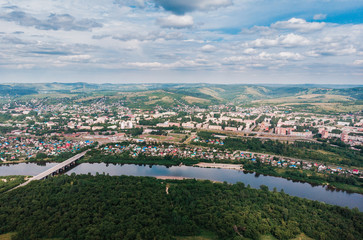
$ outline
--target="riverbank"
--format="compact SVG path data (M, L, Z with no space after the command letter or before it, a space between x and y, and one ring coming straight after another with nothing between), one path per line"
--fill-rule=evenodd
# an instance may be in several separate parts
M270 176L281 177L289 180L324 186L329 185L329 188L333 188L353 193L363 194L363 180L354 176L348 177L344 177L337 175L331 175L314 174L313 172L299 169L286 169L255 163L250 163L247 161L237 163L233 163L229 160L216 161L215 163L209 162L205 162L204 159L184 158L173 157L145 156L139 156L134 158L126 154L114 155L106 155L95 152L84 157L79 163L102 163L123 164L138 164L172 166L179 166L183 165L188 166L194 166L208 168L216 168L240 170L245 170Z
M162 180L180 180L193 179L191 178L185 177L173 176L157 176L154 178Z
M201 162L197 164L192 165L196 167L209 168L213 168L226 169L230 169L243 171L243 166L239 164L233 164L215 163L211 163Z
M347 177L336 175L326 175L309 171L297 169L287 169L274 167L270 166L253 164L244 164L244 170L253 173L264 174L262 175L269 176L280 177L285 179L304 183L308 183L314 186L327 186L328 189L345 191L349 193L356 193L363 194L363 179L352 176L353 177ZM345 182L351 183L349 184Z
M151 158L145 158L141 159L137 158L130 158L115 157L111 155L103 158L87 157L77 162L78 164L85 163L95 163L118 164L152 165L157 165L169 167L174 166L192 166L206 168L213 168L228 169L240 171L247 171L253 173L261 174L268 176L280 177L285 179L304 183L308 183L314 186L327 186L328 189L346 191L350 193L356 193L363 194L362 179L353 176L348 178L337 175L325 175L318 173L314 174L314 172L300 169L288 169L262 165L258 166L258 164L249 164L245 163L243 164L219 163L201 162L196 159L165 159L157 157ZM51 163L49 162L42 161L34 163L39 166ZM14 163L14 165L19 164L30 164L28 163ZM349 180L351 184L344 183ZM0 165L1 166L9 166L8 164L6 165Z
M27 181L28 179L28 177L26 176L12 175L10 176L0 176L0 193L6 192L7 191Z

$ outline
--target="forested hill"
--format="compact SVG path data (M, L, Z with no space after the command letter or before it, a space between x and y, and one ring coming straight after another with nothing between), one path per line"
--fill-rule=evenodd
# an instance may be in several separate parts
M14 86L6 85L0 85L0 96L11 95L9 96L14 96L18 95L18 96L34 94L38 93L34 87L27 87L19 85Z
M137 93L150 97L153 99L159 96L161 91L164 98L164 102L169 102L173 101L178 104L182 101L189 104L215 104L232 102L237 103L249 102L255 100L274 99L288 97L300 97L309 96L308 100L315 97L319 101L324 100L321 95L336 96L336 98L330 97L326 100L333 101L363 100L363 86L317 85L263 85L229 84L206 84L202 83L196 84L161 84L157 83L153 84L93 84L80 82L72 83L62 83L54 82L52 83L47 83L23 84L19 83L15 84L0 85L0 95L26 95L39 93L40 94L70 94L69 97L85 94L89 96L110 95Z
M114 177L103 175L94 176L86 175L65 175L46 180L33 182L25 187L0 195L0 234L12 232L17 232L13 239L41 239L46 238L73 239L174 239L178 236L200 236L204 231L215 237L207 239L259 239L264 235L272 235L278 239L291 239L299 235L306 235L314 239L363 239L363 214L357 211L290 196L275 191L270 192L265 185L259 190L249 188L240 183L232 185L193 180L179 181L165 181L143 177Z

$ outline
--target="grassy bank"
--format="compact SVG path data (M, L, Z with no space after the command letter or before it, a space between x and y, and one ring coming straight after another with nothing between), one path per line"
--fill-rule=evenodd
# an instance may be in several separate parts
M17 186L26 181L26 176L0 176L0 193L5 192Z
M131 157L127 152L120 154L105 154L98 150L92 150L86 154L86 155L83 159L79 160L79 163L99 163L104 162L102 163L125 164L137 164L158 165L173 166L177 166L181 164L186 165L192 165L201 161L197 159L187 158L183 158L168 156L164 157L156 156L148 156L140 155L136 157Z
M329 174L323 174L308 170L294 169L272 167L272 166L259 163L252 163L248 160L236 161L226 159L221 161L215 160L216 163L242 164L245 170L261 174L285 178L291 180L305 182L315 185L328 185L330 187L351 192L359 193L363 194L363 179L353 176L347 177ZM99 163L124 164L140 164L153 165L176 166L181 164L191 166L200 162L209 162L204 159L181 158L169 156L164 157L156 156L153 157L149 156L140 155L136 157L132 157L126 152L122 154L109 154L107 155L98 150L91 150L83 159L79 160L79 163Z
M306 182L315 185L327 185L331 188L334 188L350 192L353 192L363 194L363 179L353 176L347 177L334 174L323 174L308 170L294 169L283 168L273 167L269 165L264 165L264 164L244 162L243 164L245 170L265 175L280 177L291 180L296 181Z

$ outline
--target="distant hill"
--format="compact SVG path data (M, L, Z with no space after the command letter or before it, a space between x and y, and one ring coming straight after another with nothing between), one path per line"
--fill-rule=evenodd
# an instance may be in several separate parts
M253 101L264 101L274 99L280 100L274 102L294 102L297 98L299 102L337 102L356 101L363 100L363 86L335 85L312 85L308 84L300 85L277 85L267 84L263 85L241 84L206 84L202 83L194 84L163 84L159 83L151 84L93 84L80 82L72 83L62 83L55 82L51 83L19 84L0 85L0 95L20 96L37 94L49 96L55 93L62 94L68 96L108 96L112 95L119 96L124 96L128 100L132 101L131 105L135 106L141 104L151 107L157 105L174 106L183 103L183 104L198 105L202 106L225 103L232 103L236 104L249 103Z
M18 85L13 86L9 85L0 85L0 95L3 96L9 95L10 96L20 96L34 94L38 93L34 87L29 87Z

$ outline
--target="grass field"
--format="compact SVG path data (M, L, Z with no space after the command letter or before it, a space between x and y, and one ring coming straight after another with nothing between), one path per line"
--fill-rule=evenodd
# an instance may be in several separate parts
M257 100L252 102L256 103L271 104L294 103L312 103L317 102L317 103L338 102L344 102L356 100L350 97L341 95L318 94L317 94L305 94L307 95L302 95L285 97L262 100Z
M0 193L7 191L22 183L26 181L25 179L28 177L24 176L0 176Z
M300 234L294 238L290 240L313 240L313 239L307 236L303 233ZM260 240L276 240L278 239L271 235L264 235L260 237Z
M8 234L4 234L0 235L0 240L11 240L12 236L13 236L17 233L6 233Z
M211 101L204 99L190 96L186 96L182 98L190 104L199 103L207 103Z

